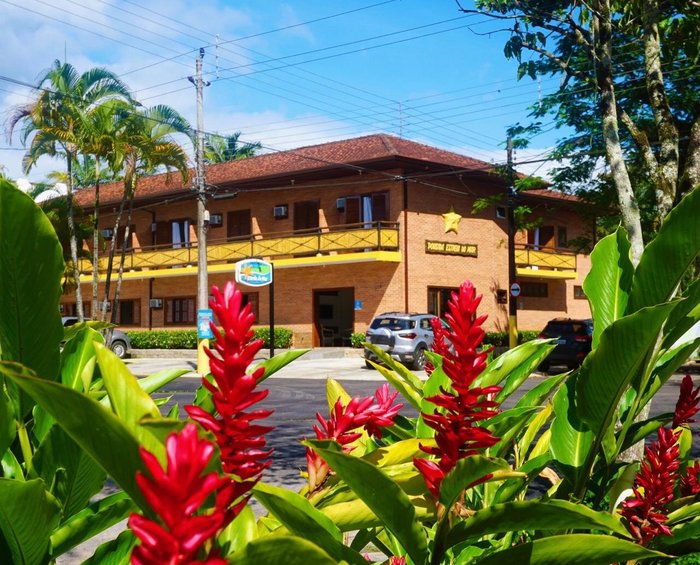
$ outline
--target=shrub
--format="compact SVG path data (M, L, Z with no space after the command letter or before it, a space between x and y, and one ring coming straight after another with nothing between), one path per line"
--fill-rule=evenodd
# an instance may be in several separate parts
M130 331L126 332L134 349L197 349L197 330L162 330ZM293 331L283 327L275 327L275 347L280 348L290 348L293 340ZM263 339L265 347L269 347L269 327L260 327L254 330L254 339Z
M498 331L500 332L487 332L483 343L486 345L491 345L496 347L509 346L509 337L508 332ZM518 343L521 344L536 339L539 334L539 331L533 330L518 331Z
M362 348L363 344L366 340L366 335L362 332L353 332L350 337L351 345L354 348Z

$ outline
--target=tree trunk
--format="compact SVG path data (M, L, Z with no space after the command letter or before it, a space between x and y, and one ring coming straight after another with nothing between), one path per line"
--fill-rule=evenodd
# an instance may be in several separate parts
M126 243L128 240L129 235L135 194L135 190L132 190L130 198L126 224L124 232L124 236L121 250L120 261L116 286L110 322L116 325L117 321L117 313L119 305L119 300L124 268L126 251Z
M76 300L76 314L79 322L84 321L84 316L83 305L80 281L80 270L78 260L78 247L76 230L74 216L72 177L72 165L73 153L67 149L67 180L66 184L67 192L66 198L68 231L73 274L76 286L75 292Z
M646 82L647 90L660 144L657 171L651 171L655 185L655 191L657 211L656 221L659 225L674 205L676 195L679 171L679 134L666 95L661 65L661 50L658 25L659 13L658 0L644 0L642 12L644 35L644 54Z
M617 191L622 220L631 242L632 264L637 265L643 251L643 240L639 207L631 183L625 162L619 135L617 109L612 70L612 27L609 0L602 0L595 3L597 7L592 18L592 28L596 38L595 57L596 80L599 91L603 133L607 159Z
M680 188L684 193L697 188L700 184L700 103L695 105L695 119L691 127L686 154L686 160Z
M98 273L99 257L99 215L100 179L99 158L95 157L95 170L96 174L95 187L95 198L93 220L93 258L92 262L93 268L92 295L92 301L91 318L95 320L99 319L98 312L99 308L98 303L98 293L99 277Z
M120 206L115 220L112 239L110 245L108 256L108 261L106 273L104 293L104 297L101 309L101 315L100 319L104 321L107 319L107 306L109 302L109 297L111 282L111 277L113 269L114 256L116 247L116 242L122 216L127 198L126 190L125 188L125 193L120 203Z

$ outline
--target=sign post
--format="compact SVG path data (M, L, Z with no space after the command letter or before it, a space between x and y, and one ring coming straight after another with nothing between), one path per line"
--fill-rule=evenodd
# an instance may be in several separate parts
M209 359L204 350L204 347L209 347L209 340L214 337L210 324L213 319L213 313L212 309L198 309L197 314L197 334L199 346L198 349L198 371L202 374L209 374Z
M274 326L274 283L273 278L274 268L272 263L258 259L246 259L236 263L235 268L235 278L236 282L247 286L258 287L269 286L269 328L270 332L269 341L270 357L274 356L275 349Z

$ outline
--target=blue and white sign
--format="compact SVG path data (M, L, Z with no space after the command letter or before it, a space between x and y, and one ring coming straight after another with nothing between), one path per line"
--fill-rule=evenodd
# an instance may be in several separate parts
M354 309L355 311L359 311L362 310L363 306L362 302L363 301L355 299L357 300L354 300Z
M235 270L235 278L236 282L253 287L259 287L271 285L273 277L273 269L271 263L258 259L246 259L236 263Z
M198 339L212 339L214 335L210 326L210 322L213 321L213 313L212 309L199 309L197 313L197 321Z

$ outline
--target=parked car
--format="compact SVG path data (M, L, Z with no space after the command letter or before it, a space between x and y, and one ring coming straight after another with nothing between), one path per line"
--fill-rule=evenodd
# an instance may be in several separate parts
M541 371L547 372L552 365L565 365L570 369L574 369L580 365L591 350L593 330L593 321L589 319L572 319L558 318L549 321L543 331L539 334L538 338L555 338L556 347L552 351L549 356L540 366Z
M393 358L414 369L419 370L424 367L426 360L425 351L429 350L433 343L433 333L430 321L436 316L432 314L422 314L395 312L389 312L378 315L371 323L366 333L366 341L379 347ZM377 356L365 347L365 363L368 368L372 368L370 361L378 361Z
M131 351L131 345L129 337L122 331L116 328L113 328L112 333L111 340L108 346L121 360L129 356ZM72 326L78 322L78 317L64 316L62 319L63 326L66 327Z

